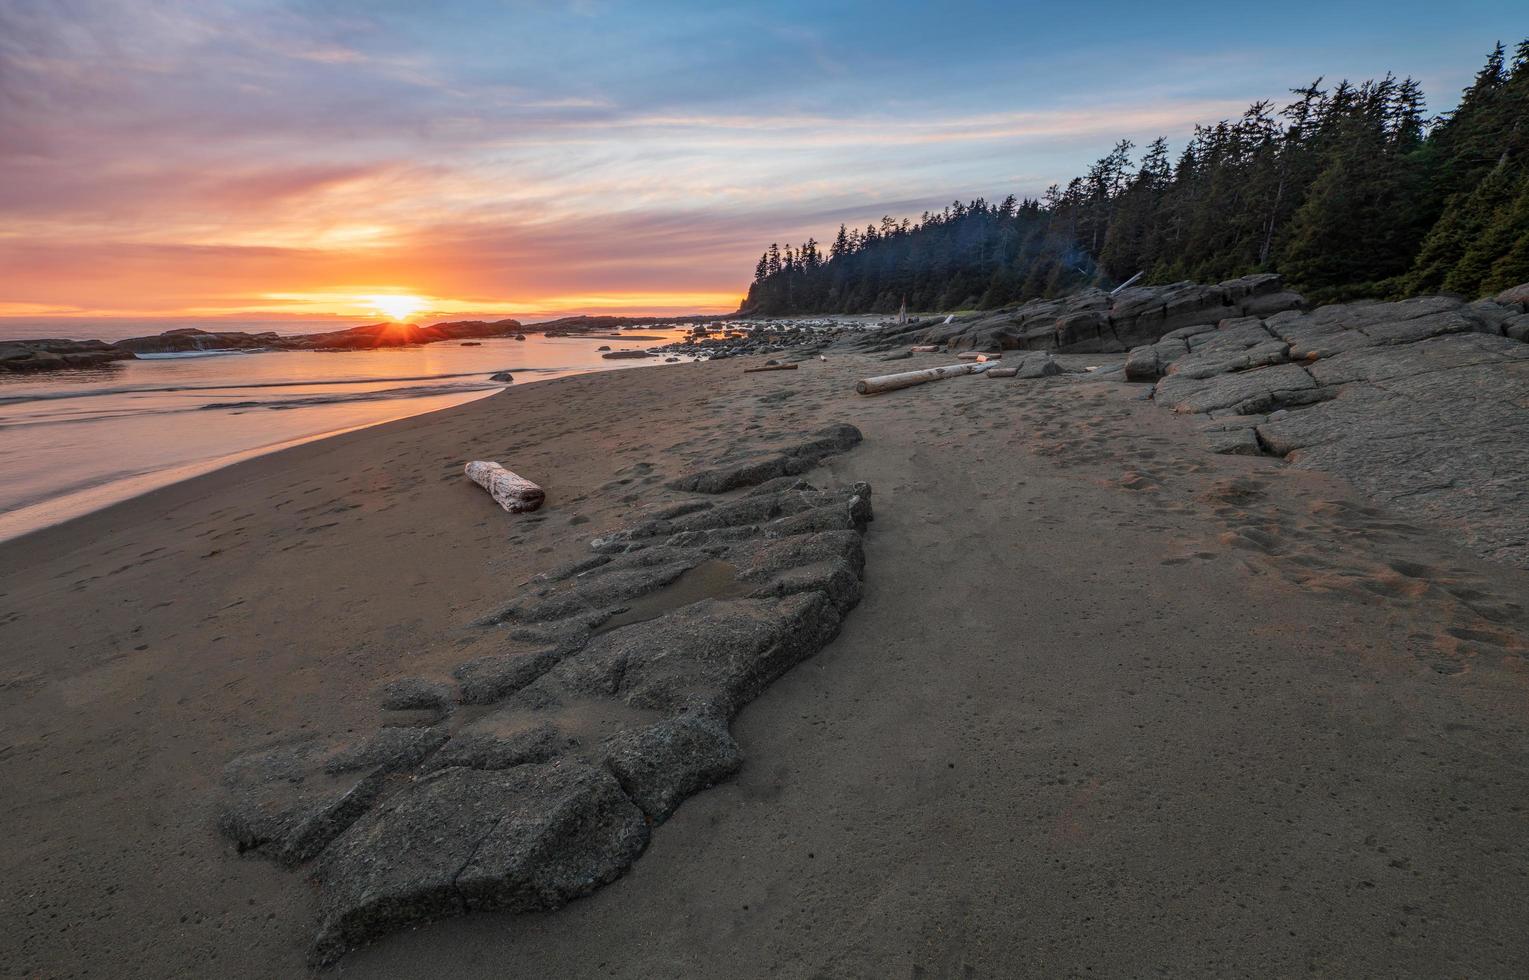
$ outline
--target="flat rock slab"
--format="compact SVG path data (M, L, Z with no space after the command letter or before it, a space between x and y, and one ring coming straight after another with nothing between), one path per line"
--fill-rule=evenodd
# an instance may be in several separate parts
M384 792L386 771L380 767L329 774L324 765L332 749L314 739L303 739L240 757L229 764L224 775L226 793L219 819L219 830L242 851L256 851L283 865L293 866L310 860L365 812Z
M862 438L860 431L852 425L840 423L820 430L810 438L789 445L776 452L756 453L753 457L730 461L678 478L669 484L672 489L711 494L722 493L743 487L756 485L781 476L803 473L815 466L824 458L847 451L859 443Z
M864 530L873 517L869 484L818 490L797 474L861 440L854 426L835 425L761 449L739 448L678 482L680 498L669 493L632 524L591 540L592 554L537 575L476 626L504 648L455 666L451 683L427 678L394 679L380 691L388 719L376 735L345 745L302 738L238 759L229 766L222 827L237 844L293 866L316 858L324 918L314 957L324 963L384 933L438 917L482 909L550 909L619 875L644 847L650 824L666 820L684 799L735 773L743 758L727 727L736 711L787 670L825 646L861 595Z
M1177 412L1208 414L1227 423L1206 434L1213 450L1222 453L1273 453L1299 465L1340 474L1365 492L1436 523L1457 528L1478 555L1529 567L1529 377L1529 347L1513 334L1523 313L1519 305L1486 300L1469 303L1450 297L1425 297L1394 303L1361 303L1222 322L1216 330L1192 332L1132 351L1127 374L1140 379L1167 372L1154 389L1155 400Z
M1263 412L1286 405L1307 403L1322 397L1317 381L1299 364L1282 364L1277 366L1200 378L1171 375L1158 382L1155 395L1157 401L1175 412L1186 413L1202 413L1228 409L1242 415Z
M661 618L624 627L593 639L583 650L560 663L550 676L574 690L622 699L633 706L677 713L699 710L730 716L778 676L825 644L838 628L839 612L825 594L813 592L776 599L702 600Z
M743 760L741 751L722 720L694 714L664 720L649 727L621 733L607 741L605 763L634 802L656 823L666 820L684 799L732 775L741 767Z
M385 933L441 917L479 910L527 911L550 908L587 893L620 874L645 848L650 831L644 818L610 773L590 766L546 764L496 771L450 768L420 778L356 824L327 850L316 868L323 919L314 957L324 963Z

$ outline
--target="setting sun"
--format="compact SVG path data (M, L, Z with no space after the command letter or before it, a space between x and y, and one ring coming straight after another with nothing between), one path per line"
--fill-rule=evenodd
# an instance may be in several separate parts
M397 321L402 321L427 308L427 302L424 298L414 295L377 294L365 296L359 298L377 312Z

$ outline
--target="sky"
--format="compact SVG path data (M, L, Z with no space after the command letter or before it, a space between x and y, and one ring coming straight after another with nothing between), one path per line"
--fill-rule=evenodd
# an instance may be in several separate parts
M1420 79L1434 112L1449 109L1498 39L1512 46L1527 26L1519 0L1344 2L863 3L783 0L761 4L404 0L0 0L0 318L403 315L720 312L735 309L767 244L831 238L837 227L936 210L954 199L1034 195L1079 173L1123 137L1141 144L1161 134L1180 147L1191 130L1312 80L1407 75Z

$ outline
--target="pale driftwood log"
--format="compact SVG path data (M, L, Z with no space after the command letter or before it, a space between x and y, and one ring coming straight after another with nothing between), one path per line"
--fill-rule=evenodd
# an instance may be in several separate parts
M545 494L542 488L494 462L477 460L468 462L465 467L467 477L490 493L493 498L506 511L513 513L534 511L544 503Z
M770 371L797 370L799 365L795 363L787 364L767 365L745 369L744 373L752 373Z
M989 365L972 363L963 363L863 379L856 382L856 391L862 395L879 393L964 375L984 372Z
M986 376L992 378L1011 378L1016 376L1019 371L1018 367L1011 366L1009 367L994 367L985 372Z
M1145 273L1142 271L1137 273L1110 291L1109 295L1114 296L1132 285L1140 279Z
M918 345L911 348L911 353L936 353L940 350L938 345Z

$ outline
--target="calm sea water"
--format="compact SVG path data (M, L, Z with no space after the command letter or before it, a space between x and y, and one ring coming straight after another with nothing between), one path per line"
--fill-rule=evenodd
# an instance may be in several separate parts
M681 332L645 329L631 336L664 337L664 341L567 338L490 339L475 347L449 342L414 348L353 352L279 352L159 358L119 362L97 369L29 375L0 374L0 540L14 537L243 458L328 435L456 405L503 389L489 374L512 370L516 385L575 374L654 364L655 360L603 360L597 347L645 347L680 338ZM294 324L286 321L282 333L338 328L339 324ZM106 332L71 327L52 335L106 337ZM220 325L220 329L272 329L268 327Z

